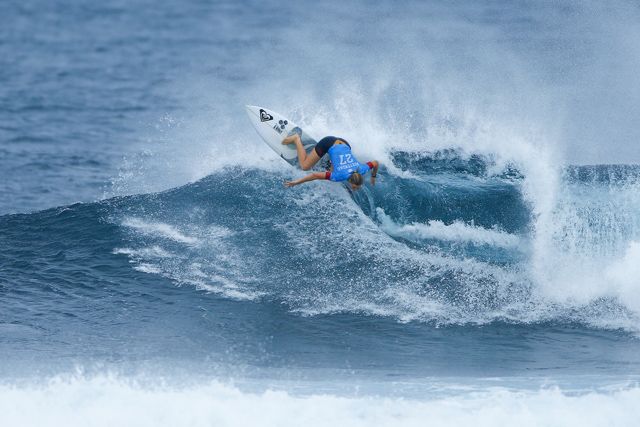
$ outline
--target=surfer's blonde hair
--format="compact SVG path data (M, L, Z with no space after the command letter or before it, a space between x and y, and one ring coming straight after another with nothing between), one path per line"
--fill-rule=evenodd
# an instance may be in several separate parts
M362 186L362 185L364 181L363 175L356 171L354 171L350 176L348 180L349 182L350 183L356 186Z

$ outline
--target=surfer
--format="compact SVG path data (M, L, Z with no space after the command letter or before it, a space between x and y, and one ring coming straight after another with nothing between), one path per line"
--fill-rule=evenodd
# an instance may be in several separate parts
M364 164L359 163L351 151L350 145L346 140L332 136L328 136L320 140L308 155L305 150L299 135L297 133L285 138L282 142L283 145L295 144L300 166L303 170L309 170L328 152L331 162L331 167L330 171L322 172L315 172L297 180L285 182L285 186L290 187L318 179L324 179L336 182L344 181L348 181L352 190L356 191L360 189L364 181L363 175L371 170L370 185L375 185L379 164L376 160L371 161Z

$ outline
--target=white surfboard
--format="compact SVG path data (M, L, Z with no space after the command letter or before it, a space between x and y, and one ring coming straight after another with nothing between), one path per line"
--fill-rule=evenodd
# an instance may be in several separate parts
M297 152L293 144L283 145L282 140L286 137L295 133L299 134L307 153L311 151L316 144L317 141L292 122L280 114L262 107L246 105L246 110L253 125L266 144L270 147L282 158L290 164L294 166L299 166L298 161Z

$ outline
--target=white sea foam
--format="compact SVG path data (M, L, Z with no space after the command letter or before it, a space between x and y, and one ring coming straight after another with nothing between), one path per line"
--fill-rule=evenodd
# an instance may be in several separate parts
M624 255L618 260L612 263L604 272L604 277L609 280L609 291L613 293L619 300L624 301L625 305L640 314L640 242L635 241L630 243Z
M125 218L123 225L133 228L144 236L158 237L187 245L188 250L178 250L176 254L168 251L157 245L146 246L146 239L142 239L140 247L126 247L113 249L113 253L128 255L135 270L146 273L161 275L182 285L189 285L199 290L218 294L228 298L240 300L255 300L266 293L255 289L250 286L252 279L245 271L250 262L240 257L233 246L227 243L227 239L234 235L233 231L223 226L190 224L188 235L174 226L162 222L148 221L138 218Z
M640 200L637 183L622 183L587 185L581 188L567 182L557 186L558 197L553 207L543 214L544 220L539 219L536 240L536 254L529 266L540 295L550 304L581 308L602 299L614 300L628 315L622 316L618 313L618 322L611 318L597 316L586 320L598 326L630 328L635 331L640 329L640 301L637 296L640 285L637 280L637 271L635 267L640 261L640 255L637 243L640 239Z
M482 245L489 245L510 248L517 247L519 243L518 236L513 235L496 228L490 229L466 224L460 221L455 221L450 224L445 224L441 221L437 220L432 220L425 223L414 223L402 225L398 225L386 214L382 208L376 208L377 217L381 222L381 228L392 236L401 237L411 240L434 239L446 241L461 242L467 242Z
M220 382L185 387L140 385L134 381L109 377L56 379L41 385L0 385L0 424L4 426L39 427L45 425L53 427L134 425L138 427L189 426L422 426L502 426L574 426L578 427L601 426L635 426L640 418L640 390L636 387L622 387L603 392L567 393L556 387L529 392L496 387L477 392L472 388L466 393L462 385L455 396L427 398L397 398L374 396L340 396L329 394L296 395L283 391L246 392Z
M181 243L192 245L196 245L200 243L200 240L194 237L189 236L183 233L174 226L160 222L148 221L138 218L126 218L122 223L124 226L134 228L140 232L149 235L162 237Z
M227 276L212 271L202 272L202 265L198 263L193 263L185 269L180 269L168 276L181 283L187 283L194 286L197 289L221 295L231 299L242 300L255 300L265 295L265 292L251 289L240 282L251 282L245 277L239 277L239 271L227 272Z
M159 258L167 258L171 257L175 255L167 251L160 246L154 245L155 246L141 248L137 249L129 248L117 248L113 250L113 254L121 254L128 255L134 257Z
M135 270L146 273L153 274L158 274L162 272L160 268L159 267L152 264L146 263L140 263L134 267Z

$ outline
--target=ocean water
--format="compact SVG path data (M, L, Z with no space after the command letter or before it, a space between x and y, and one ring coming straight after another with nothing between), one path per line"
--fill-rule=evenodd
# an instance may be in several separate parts
M640 10L635 2L517 1L392 2L152 1L10 0L0 4L0 425L14 426L425 425L503 425L634 426L640 418L640 214L640 87L636 77L640 55ZM378 159L382 166L377 184L354 194L324 181L286 189L282 181L301 176L260 141L245 114L244 104L264 105L289 116L316 138L333 133L349 140L360 160Z

